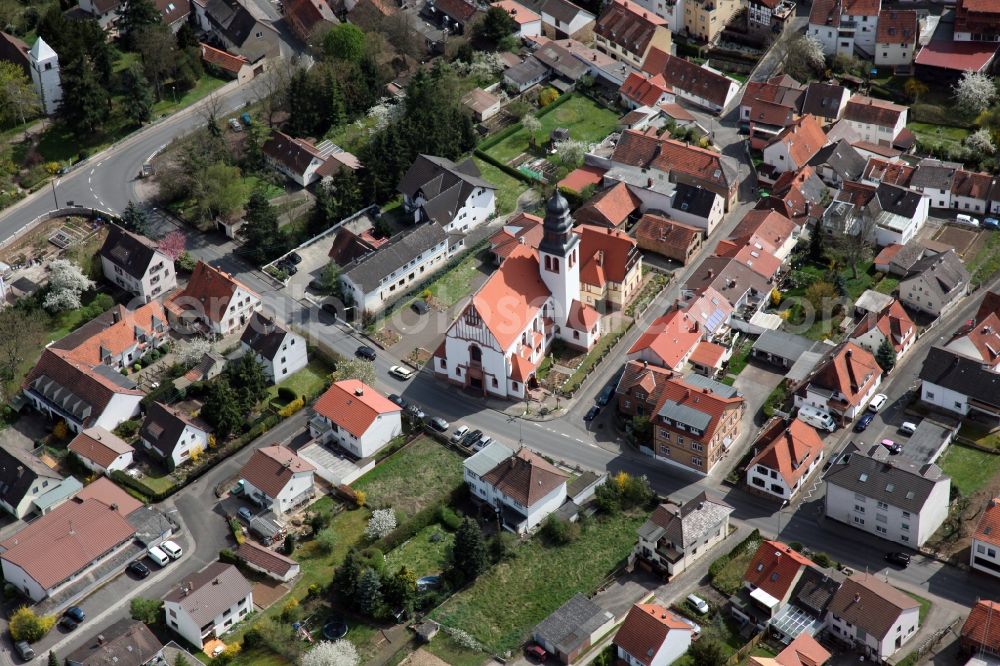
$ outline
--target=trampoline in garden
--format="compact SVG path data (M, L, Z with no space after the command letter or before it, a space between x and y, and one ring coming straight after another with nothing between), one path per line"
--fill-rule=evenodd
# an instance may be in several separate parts
M348 632L349 628L347 622L341 618L333 618L323 626L322 633L325 639L330 640L336 640L344 637Z
M431 589L435 589L439 587L441 581L440 576L434 575L426 576L419 578L416 582L417 590L422 592Z

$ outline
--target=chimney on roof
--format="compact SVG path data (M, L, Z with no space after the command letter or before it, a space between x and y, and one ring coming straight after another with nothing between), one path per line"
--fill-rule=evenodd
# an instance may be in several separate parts
M22 465L18 465L16 469L17 473L17 477L20 478L22 477L24 472L24 468Z
M97 637L98 644L103 644L105 641L105 636L104 638L103 634L99 634Z
M709 269L708 272L708 278L714 278L714 271L713 269Z
M218 577L217 577L213 580L212 584L215 585L219 585L220 583L220 581Z
M119 511L119 507L118 503L112 503L110 506L111 509L115 511Z
M364 391L363 387L359 386L354 390L354 394L357 396L363 396L364 392Z
M854 603L860 603L861 599L861 595L859 593L855 593L854 598Z

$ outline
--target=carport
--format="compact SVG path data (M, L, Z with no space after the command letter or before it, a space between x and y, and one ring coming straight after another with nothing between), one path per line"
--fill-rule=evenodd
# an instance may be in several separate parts
M925 417L918 425L915 431L903 447L903 453L905 457L918 464L934 463L949 445L958 429L958 423L942 418L937 420Z

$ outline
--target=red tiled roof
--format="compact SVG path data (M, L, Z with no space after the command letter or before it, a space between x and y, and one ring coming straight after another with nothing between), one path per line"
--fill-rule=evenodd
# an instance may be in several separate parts
M898 301L894 299L886 310L880 313L870 313L861 320L849 337L854 339L875 328L879 330L883 337L888 339L897 353L901 353L915 330L914 324Z
M842 15L858 16L860 15L869 16L878 16L881 5L881 0L843 0L842 5Z
M238 289L242 289L253 297L259 299L258 295L233 276L199 260L186 287L174 293L165 304L167 308L182 312L186 310L196 309L199 316L204 316L216 323L220 322L228 309L230 301Z
M438 11L443 12L449 16L462 22L468 22L476 13L476 7L465 0L436 0L434 4Z
M673 376L673 372L655 365L646 364L640 361L628 361L625 365L625 369L617 388L618 392L626 393L636 386L641 387L647 395L647 401L654 405L658 403L660 395L668 380Z
M0 544L5 551L0 558L20 567L44 589L49 589L70 577L83 571L109 551L132 538L136 531L122 514L97 499L80 500L75 498L58 506L28 525Z
M977 172L970 172L963 169L956 171L951 190L952 195L987 200L991 187L995 181L995 177L989 174Z
M895 257L904 246L900 244L890 244L883 248L875 258L873 263L876 265L888 265Z
M816 565L810 560L780 541L765 540L759 546L744 575L743 580L779 600L785 600L797 580L801 570L805 567Z
M891 162L876 158L870 158L867 163L863 174L864 178L894 185L901 187L907 187L915 172L915 168L905 164L896 162Z
M775 660L779 666L823 666L831 658L831 654L808 633L802 632L795 639L776 656Z
M210 46L202 42L200 45L202 59L207 63L218 67L234 75L238 74L241 68L250 64L246 58L240 55L234 55L227 52Z
M915 10L884 9L879 14L877 28L876 42L880 44L915 45L919 35L918 16Z
M997 46L995 42L953 41L949 39L933 40L919 51L915 59L915 64L927 67L933 67L958 71L969 71L980 72L984 70L994 58L996 54Z
M629 356L638 355L647 349L660 359L663 366L672 369L678 366L684 358L690 354L701 338L702 332L697 321L681 310L674 310L654 320L627 352Z
M705 341L700 341L696 346L689 359L690 363L710 368L717 368L721 367L722 360L726 352L726 348L716 343Z
M667 85L662 73L651 76L636 72L631 72L620 88L621 95L641 106L654 106L664 94L670 92L671 88Z
M356 437L361 437L377 419L382 415L400 412L400 407L390 401L372 388L357 379L348 379L335 383L318 399L313 408L316 413L326 417Z
M826 143L826 136L820 125L812 115L805 115L783 130L771 141L769 145L780 143L787 144L787 150L792 160L799 166L805 165Z
M591 331L600 322L600 315L594 307L588 304L584 304L575 298L571 305L567 318L567 326L578 331Z
M769 279L775 276L781 268L782 262L769 251L763 248L759 248L753 245L748 244L739 249L732 257L737 261L745 265L756 273L764 277Z
M624 50L639 56L644 56L657 30L666 30L666 21L656 14L628 0L613 0L597 20L593 33L619 46Z
M503 229L499 231L490 238L491 251L499 257L501 261L507 258L516 247L523 246L536 249L541 241L543 233L542 218L527 213L521 212L505 224ZM515 227L518 229L509 231L507 230Z
M979 354L980 360L991 367L996 365L1000 359L1000 315L991 312L987 317L975 322L975 327L964 336L975 348Z
M628 217L640 207L641 201L624 182L617 182L615 185L597 194L589 201L576 211L575 218L579 223L616 227L620 227L627 221Z
M977 525L974 538L978 540L998 546L1000 546L1000 498L993 498L988 502L980 519Z
M338 22L327 0L284 0L283 13L286 21L301 40L309 40L324 27L329 27Z
M714 184L727 186L731 185L722 162L721 155L717 152L670 139L661 138L649 133L645 133L634 130L626 130L621 136L612 156L613 161L644 168L652 168L664 171L675 171Z
M1000 603L993 601L980 599L972 608L961 630L961 635L963 639L976 645L983 645L996 654L1000 649Z
M702 67L683 58L668 54L657 48L651 48L642 66L643 71L653 74L662 73L666 83L672 87L709 101L719 106L723 106L731 88L738 84L723 75Z
M120 455L134 451L133 447L122 440L115 435L100 427L93 427L80 432L68 445L69 450L103 468L113 463Z
M633 231L637 239L645 239L652 242L665 244L681 251L686 251L694 238L702 236L702 230L656 215L648 213L642 216Z
M797 225L786 217L772 210L750 210L744 216L729 236L728 240L736 246L761 244L762 248L773 252L784 245L795 233Z
M568 476L550 464L526 447L522 447L512 456L502 462L481 477L484 481L525 507L530 508L561 485L566 483Z
M852 406L858 406L872 384L881 376L882 372L873 355L853 342L846 342L825 362L813 376L811 381L823 386L837 390L845 397L848 404Z
M280 445L273 445L257 449L240 471L240 477L246 480L255 487L262 491L270 498L275 498L293 478L297 474L314 471L315 467L295 454L292 450Z
M837 199L841 201L845 201L859 207L867 205L874 197L876 193L876 187L862 183L854 182L845 182L842 186L841 192Z
M809 24L813 25L828 26L836 28L840 26L841 13L839 0L815 0L810 11L809 20Z
M759 464L778 472L788 487L793 489L811 465L823 452L823 442L816 430L801 420L795 418L787 425L779 419L763 432L754 444L754 448L764 446L755 458L747 465L748 469Z
M564 188L579 194L582 190L591 185L597 186L602 182L604 174L606 170L590 166L583 166L572 171L558 183L558 188Z
M989 314L994 313L1000 315L1000 292L992 291L987 291L984 295L976 314L976 322L985 319Z
M101 502L105 505L116 510L123 516L128 516L138 509L144 506L143 502L131 496L123 489L106 477L101 476L77 492L75 498L81 501L91 499Z
M676 103L663 103L658 106L666 115L676 121L689 122L693 122L696 120L695 116Z
M736 408L744 402L743 398L738 395L728 398L714 392L710 389L686 383L683 378L676 376L667 380L663 388L658 401L652 413L657 414L663 407L665 402L669 400L707 415L710 419L709 425L705 429L703 441L711 441L722 417L728 410Z
M523 245L513 250L497 271L492 274L474 296L461 317L471 310L475 311L498 342L502 349L509 349L518 338L546 300L551 294L541 279L536 251Z
M277 552L263 547L250 540L245 540L237 549L235 553L240 559L279 576L285 576L298 562Z
M883 127L894 127L900 115L907 112L907 108L887 101L856 94L848 101L843 118L848 120L868 124L873 124Z
M613 643L637 661L645 666L650 666L653 658L661 649L671 631L692 631L692 627L686 623L665 607L655 604L635 604L629 611L623 623L615 635Z
M493 3L493 6L500 7L507 11L510 16L520 25L541 20L541 16L537 13L518 3L513 0L501 0Z
M573 229L580 237L580 252L581 274L591 264L600 264L602 274L610 281L620 283L625 282L629 271L637 263L638 253L636 241L623 231L611 228L580 224Z
M795 112L794 108L784 105L764 100L757 99L753 101L750 106L749 117L748 119L750 123L757 123L781 127L787 127L792 123Z
M154 4L160 14L162 21L167 25L171 25L182 19L190 14L191 9L189 0L154 0Z

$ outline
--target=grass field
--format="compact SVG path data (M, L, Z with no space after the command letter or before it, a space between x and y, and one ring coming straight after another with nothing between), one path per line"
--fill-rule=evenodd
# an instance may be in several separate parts
M953 485L959 489L963 495L970 495L985 485L1000 472L1000 456L953 444L944 454L938 463L945 473L951 477Z
M497 214L504 214L513 212L516 208L518 198L528 189L528 185L522 181L512 177L495 166L477 157L473 157L474 162L479 169L484 179L497 187L496 202Z
M540 145L548 140L549 135L552 130L559 127L568 129L573 140L589 143L601 141L617 127L618 114L597 104L590 99L581 95L574 95L571 99L559 106L554 110L539 117L541 128L535 135L536 144ZM505 164L529 148L529 130L522 129L485 151L491 156Z
M913 132L922 143L935 143L944 144L961 145L965 139L971 132L966 128L943 125L939 125L917 122L911 122L907 127Z
M916 600L920 605L918 618L918 622L922 624L932 604L929 600L912 593L906 592L906 594Z
M448 564L449 552L454 542L454 536L438 524L432 524L419 532L411 539L393 550L386 555L386 570L394 572L405 565L419 578L424 576L440 574Z
M463 475L462 459L459 455L429 438L421 437L400 452L391 456L352 485L355 490L363 490L367 496L367 504L373 508L390 507L396 511L398 523L436 501L462 483Z
M479 578L474 584L454 596L431 614L435 619L449 626L459 628L469 633L486 646L498 653L516 649L532 628L577 592L590 593L622 562L633 546L635 531L645 519L645 514L631 514L596 520L587 527L576 541L561 547L548 547L537 537L518 547L514 558L497 565Z
M1000 232L994 231L989 231L987 240L970 260L966 262L967 268L972 276L972 282L977 283L986 282L1000 270Z
M268 387L268 400L276 399L279 387L287 387L292 389L307 401L321 392L328 382L332 369L321 360L314 357L307 366L296 372L278 384Z

